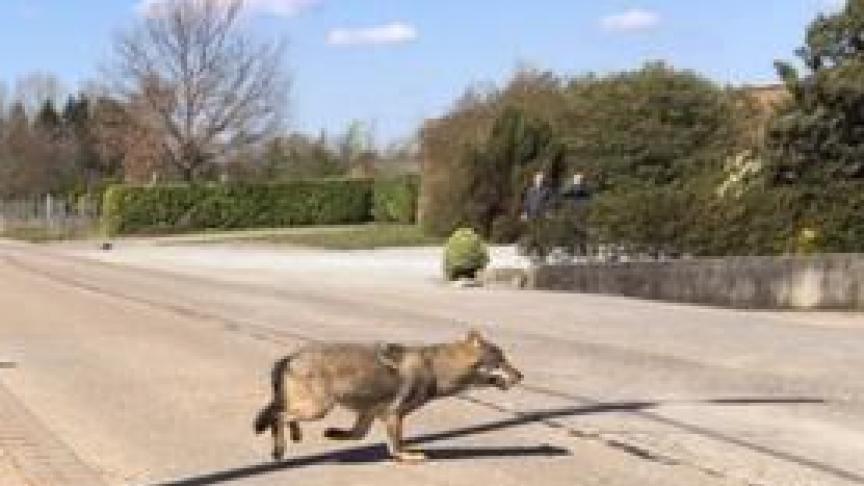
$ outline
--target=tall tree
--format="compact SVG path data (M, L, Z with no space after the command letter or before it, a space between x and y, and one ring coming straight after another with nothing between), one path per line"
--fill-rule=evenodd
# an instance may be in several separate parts
M41 134L50 139L57 137L59 134L61 126L61 119L55 107L54 102L50 99L46 99L36 116L34 122L34 128Z
M767 143L773 177L779 182L807 182L821 184L831 181L864 180L864 62L864 0L849 0L841 11L830 15L820 15L807 29L805 44L796 53L805 66L802 73L790 63L776 62L777 70L791 94L791 99L775 118L769 129Z
M344 175L348 169L348 165L336 150L328 145L326 138L323 134L317 138L299 133L294 133L286 136L274 138L268 142L263 156L264 162L263 175L269 179L287 179L310 178Z
M9 112L5 137L4 144L8 149L11 154L20 154L25 151L31 140L31 135L30 122L24 105L20 102L17 102L12 105Z
M675 69L663 63L649 63L640 69L601 77L588 76L572 79L567 89L567 106L559 126L569 148L571 157L597 182L607 188L667 185L709 171L721 169L726 159L742 149L741 143L744 139L742 118L747 115L739 106L735 93L722 89L709 80L693 72Z
M556 188L564 167L565 154L563 145L553 136L551 128L546 121L531 118L519 109L507 108L493 126L489 139L483 148L474 152L467 162L462 179L465 183L462 198L466 221L473 227L498 239L509 239L515 236L517 222L520 215L523 192L529 184L534 172L541 171L547 176L547 183Z
M283 69L283 47L281 43L258 41L242 28L240 17L243 0L165 0L156 3L137 25L121 34L114 44L113 75L114 89L129 107L128 113L141 126L158 135L162 151L186 181L194 181L210 164L221 162L265 140L280 128L284 120L289 84Z

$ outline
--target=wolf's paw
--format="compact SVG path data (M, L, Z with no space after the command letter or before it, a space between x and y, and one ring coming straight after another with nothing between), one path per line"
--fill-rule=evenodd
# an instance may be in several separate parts
M402 451L394 455L394 459L402 463L419 463L424 462L428 460L428 456L424 453L419 451Z
M280 461L284 458L285 454L285 449L283 448L275 448L272 453L272 457L274 461Z

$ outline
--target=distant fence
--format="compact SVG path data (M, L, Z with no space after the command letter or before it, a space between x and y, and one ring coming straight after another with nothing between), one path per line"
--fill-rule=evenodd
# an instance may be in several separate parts
M99 212L98 205L87 197L74 201L49 195L39 197L14 200L0 200L0 234L23 230L31 230L36 229L62 233L80 233L89 231L95 228L99 221Z
M827 309L864 310L864 254L847 254L843 255L817 255L805 257L738 257L715 259L696 259L665 261L642 261L553 265L540 266L529 271L527 286L537 289L606 294L676 302L704 304L740 308L765 309Z

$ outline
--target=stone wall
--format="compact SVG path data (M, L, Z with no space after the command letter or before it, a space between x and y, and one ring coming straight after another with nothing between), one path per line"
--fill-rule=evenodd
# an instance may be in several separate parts
M864 255L821 255L812 257L745 257L647 262L599 263L542 266L529 271L527 287L537 289L618 295L656 300L758 309L864 309Z

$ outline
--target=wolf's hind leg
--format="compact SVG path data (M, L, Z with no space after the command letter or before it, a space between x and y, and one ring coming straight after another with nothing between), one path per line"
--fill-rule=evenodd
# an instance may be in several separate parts
M316 401L305 401L300 403L290 402L290 407L288 411L278 414L272 428L274 441L273 456L274 460L280 460L284 457L286 448L285 427L289 429L291 440L298 443L302 438L302 433L299 422L319 420L328 414L334 404Z
M286 421L284 412L278 412L276 415L271 425L271 433L273 441L273 447L272 456L274 460L280 460L285 456L286 442L284 432L285 431Z
M400 414L392 413L383 418L386 424L388 436L388 446L391 457L399 461L406 462L421 462L426 460L427 456L423 453L419 451L409 451L404 449L402 444L403 418Z
M345 429L329 428L325 430L324 435L326 438L334 440L359 440L364 438L368 433L374 420L374 414L367 412L362 412L358 414L355 424L352 429Z

